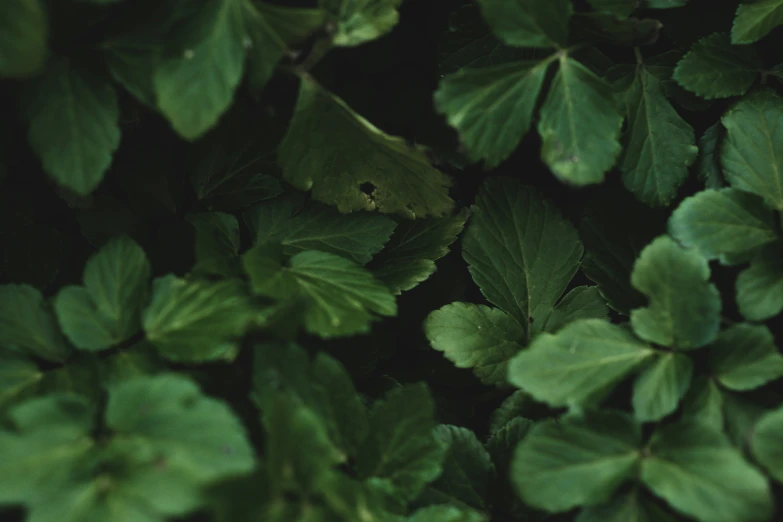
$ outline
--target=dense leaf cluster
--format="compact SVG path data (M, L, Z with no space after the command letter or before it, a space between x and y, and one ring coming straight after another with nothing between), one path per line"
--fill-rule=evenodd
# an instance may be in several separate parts
M0 438L0 516L33 522L488 522L767 521L783 515L778 493L783 477L783 356L779 348L783 307L783 0L23 0L0 1Z

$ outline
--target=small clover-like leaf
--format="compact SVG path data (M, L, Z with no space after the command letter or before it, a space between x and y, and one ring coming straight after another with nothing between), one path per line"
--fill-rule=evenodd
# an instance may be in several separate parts
M720 294L714 285L709 282L710 272L707 260L696 251L685 249L667 236L661 236L648 245L642 252L637 260L631 277L633 286L649 298L649 306L631 311L631 323L636 334L648 341L664 346L686 349L699 348L714 340L718 333L721 307Z

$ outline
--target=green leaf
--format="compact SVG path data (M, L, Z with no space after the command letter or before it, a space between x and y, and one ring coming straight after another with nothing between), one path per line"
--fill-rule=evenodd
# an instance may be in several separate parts
M57 317L64 333L77 348L90 351L105 350L126 340L136 333L140 325L140 314L149 294L150 264L143 249L128 237L120 237L110 241L88 260L84 271L83 286L67 286L60 290L53 302Z
M697 164L699 179L704 182L706 189L718 189L722 188L726 185L722 170L720 163L720 149L725 132L723 127L720 122L717 122L710 126L699 139L698 146L700 152Z
M735 44L748 44L756 42L765 36L775 28L783 24L783 0L758 0L757 1L744 3L738 7L731 32L731 41Z
M636 334L648 341L664 346L682 349L694 349L706 345L718 335L721 305L720 294L714 285L709 283L710 271L707 260L696 251L684 249L667 236L661 236L648 245L642 252L636 262L632 274L632 283L634 287L649 297L649 306L631 311L631 323Z
M490 418L489 433L493 435L516 418L526 417L531 414L535 408L534 400L530 395L520 390L516 390L507 397L503 401L492 414Z
M506 383L508 362L519 352L525 340L525 331L517 321L500 310L482 305L457 302L445 306L429 314L424 324L425 333L433 348L441 352L459 368L472 368L477 377L486 384L502 385Z
M254 2L254 6L281 40L288 46L298 46L304 44L309 36L324 25L327 13L323 9L315 8L295 8L263 2Z
M765 467L776 480L783 482L783 452L781 449L780 441L783 434L783 407L767 413L757 422L754 428L751 443L751 449L754 456L759 463Z
M241 272L239 253L240 245L240 236L239 223L233 215L220 212L205 212L190 215L185 219L194 226L196 233L196 241L195 246L196 264L193 269L194 273L220 275L226 277L239 276Z
M508 373L509 382L528 392L535 398L555 407L585 404L595 394L613 385L655 354L654 350L636 338L626 329L598 319L586 319L570 323L554 334L543 333L534 338L530 346L511 360Z
M285 180L301 190L311 190L314 199L336 206L342 212L350 212L362 209L401 214L406 217L443 216L451 211L454 202L447 195L450 182L445 175L432 167L422 147L408 145L400 138L386 134L355 113L341 100L325 90L309 77L303 77L295 112L279 151L279 160ZM369 183L369 193L362 192Z
M523 58L527 54L525 50L504 45L494 34L483 18L477 3L470 3L457 8L450 14L448 31L442 34L438 42L438 60L437 69L439 74L450 74L464 68L479 68L490 67Z
M202 483L252 471L255 465L254 449L247 438L243 424L227 404L204 395L191 380L176 374L162 374L155 376L138 378L119 382L110 388L106 416L106 425L119 437L132 437L139 445L137 450L141 453L152 451L165 460L167 466L180 470Z
M336 27L335 33L332 37L332 43L337 46L352 47L380 38L390 32L397 24L399 17L397 9L403 0L319 0L319 6L328 13L328 17Z
M721 148L721 162L727 180L732 187L753 193L764 198L766 202L778 211L783 211L783 126L781 122L783 118L783 100L772 91L764 89L752 93L741 100L725 113L721 121L726 130L726 137Z
M453 215L438 219L430 218L399 223L382 250L378 252L367 266L373 272L374 276L388 286L395 295L412 289L425 280L436 271L436 261L448 254L450 245L456 241L457 237L463 229L468 216L467 209Z
M773 513L772 497L767 479L744 459L739 451L732 447L722 432L700 424L687 422L669 426L656 432L649 443L651 456L641 462L641 479L655 494L664 499L673 507L684 514L706 522L718 522L766 520ZM724 480L720 477L731 477L731 480Z
M365 408L353 384L351 377L343 366L335 359L323 353L319 353L315 358L311 366L315 405L322 418L326 421L330 436L338 448L348 456L355 457L360 446L366 438L368 433L368 423Z
M635 417L641 422L657 421L674 412L689 388L693 372L693 364L690 358L678 353L661 353L643 370L635 381L632 400Z
M589 286L582 286L574 288L563 297L554 308L551 315L547 319L546 324L541 327L541 331L554 332L570 322L580 319L589 319L593 318L602 319L608 318L609 310L604 299L600 294L597 287Z
M435 438L434 403L425 384L414 384L394 389L387 394L384 400L376 402L369 415L370 435L360 449L357 461L357 468L361 477L379 479L385 483L387 491L400 501L409 501L416 497L426 485L440 475L446 448Z
M538 62L513 62L488 68L474 69L462 69L444 78L434 96L437 110L446 116L448 123L458 131L467 154L472 161L485 160L486 168L491 169L496 167L512 154L530 128L536 103L551 59Z
M582 270L589 279L597 283L599 291L611 307L623 314L628 315L632 309L644 305L646 298L631 285L631 274L635 260L646 245L655 237L664 231L665 218L668 218L668 212L664 214L635 203L629 199L618 204L613 196L603 200L595 200L591 207L587 209L579 227L580 235L585 245L586 254L582 263Z
M492 28L495 34L508 44L521 47L548 47L559 48L566 44L569 20L572 13L572 8L570 0L554 0L547 2L539 2L535 0L480 0L479 4L483 17Z
M331 253L315 251L303 251L289 259L289 266L283 266L280 259L274 259L266 247L259 245L243 255L244 269L249 275L253 292L277 299L299 298L304 302L304 326L309 333L326 338L349 335L369 331L371 322L374 318L373 313L385 316L395 316L397 311L395 298L384 285L375 279L370 272L354 262Z
M618 17L624 18L629 16L638 7L638 0L588 0L588 4L596 11L613 14Z
M153 77L153 83L159 109L171 123L175 131L188 140L196 139L216 124L220 116L232 103L234 91L243 75L246 40L252 46L252 40L245 27L246 8L244 3L233 0L209 0L189 9L168 38L167 47L158 64Z
M62 362L68 357L70 350L59 329L54 315L38 290L28 285L1 285L0 290L0 344L49 361Z
M445 503L451 501L455 504L460 505L464 504L476 509L485 510L489 496L489 489L495 474L494 466L489 454L473 432L465 428L449 425L441 425L436 428L435 432L437 437L445 446L449 448L443 463L443 470L440 476L430 484L424 496Z
M542 159L558 178L573 185L587 185L603 181L605 173L613 166L622 148L618 140L623 119L611 90L606 82L580 63L563 55L559 60L559 67L541 109L538 130L543 142L541 154Z
M687 395L683 401L683 414L686 418L707 426L715 430L722 431L724 427L725 420L724 415L724 393L714 379L702 376L698 376L693 381Z
M112 161L112 157L120 142L119 109L116 93L110 82L84 66L66 59L61 59L48 67L42 76L37 79L26 109L29 123L29 144L40 159L44 169L56 182L82 196L90 194L101 182Z
M732 188L716 190L705 190L684 200L674 212L669 222L669 230L673 237L687 247L695 247L708 259L717 259L724 255L737 255L746 253L778 239L778 235L775 228L775 218L772 211L764 207L763 202L758 196Z
M744 94L754 83L762 66L761 60L754 48L733 46L727 33L717 33L700 39L676 66L673 77L676 82L687 90L707 99L725 98Z
M335 466L344 461L344 456L331 442L321 419L310 409L283 395L279 395L266 414L267 435L266 450L268 471L276 488L291 491L302 489L306 492L313 491L328 472Z
M624 154L619 165L622 172L624 185L639 199L650 206L667 206L676 196L679 188L688 176L688 167L695 161L698 151L695 145L695 134L690 125L682 119L666 98L661 81L641 65L637 70L631 87L625 97L628 115L628 127Z
M488 440L486 445L496 469L496 479L492 487L494 508L523 520L532 518L532 509L523 503L515 491L514 486L509 479L511 475L510 470L514 453L520 441L524 439L535 424L533 421L521 417L517 417L504 424L502 428L494 432Z
M576 272L583 249L576 230L553 205L533 189L508 178L490 178L482 185L472 210L473 214L463 241L463 257L467 261L471 275L487 299L517 320L522 325L544 325L553 308Z
M311 9L294 9L287 7L270 5L265 2L254 1L250 2L245 1L239 4L243 11L244 30L241 42L243 49L247 55L246 73L248 86L251 92L260 94L273 75L281 58L286 51L288 42L283 39L280 32L285 32L287 28L280 25L296 24L296 34L285 33L285 38L291 38L292 42L298 36L308 34L314 29L310 15Z
M714 343L710 345L709 350L711 373L723 386L731 390L743 391L756 388L776 379L783 375L783 356L779 353L771 333L765 326L740 323L731 326L720 334Z
M0 503L29 503L45 499L49 495L57 493L58 488L67 483L74 468L92 449L94 443L88 436L92 427L93 409L85 398L67 394L56 394L41 398L30 400L16 406L8 414L14 431L0 431L0 457L4 465L0 468Z
M48 23L46 13L39 0L7 0L0 7L0 63L0 77L25 77L36 73L42 68L47 51Z
M235 280L215 282L201 281L190 281L168 275L154 280L151 301L142 314L143 326L148 338L159 350L165 358L177 361L202 361L233 357L236 351L235 340L243 334L254 311L242 284Z
M778 315L783 309L783 266L780 261L783 255L783 241L779 241L767 246L751 261L751 266L739 274L736 284L736 298L740 313L747 319L753 321L763 321Z
M119 351L112 355L101 360L100 367L102 381L109 386L113 385L118 382L135 378L159 373L166 368L165 362L157 353L154 347L149 341L143 340L126 349Z
M315 250L332 253L352 260L359 264L367 264L389 239L396 226L395 222L386 216L362 212L350 214L341 214L333 208L315 201L305 202L297 193L276 198L252 207L244 212L244 219L250 229L255 244L272 243L282 243L284 254L293 255L306 250Z
M624 493L617 495L605 504L593 507L588 507L582 510L574 522L674 522L679 520L672 515L659 505L639 487L633 487Z
M453 506L440 505L438 506L431 506L420 509L414 512L407 520L407 522L487 522L487 518L477 512L458 508Z
M626 480L632 478L640 460L639 449L641 438L638 426L625 415L614 412L590 413L583 419L550 420L535 426L519 445L513 458L511 478L523 500L531 506L555 512L563 512L577 506L599 504L607 501L618 487Z
M17 402L37 388L44 375L37 365L22 355L9 351L1 350L0 355L0 412L4 411L6 407Z

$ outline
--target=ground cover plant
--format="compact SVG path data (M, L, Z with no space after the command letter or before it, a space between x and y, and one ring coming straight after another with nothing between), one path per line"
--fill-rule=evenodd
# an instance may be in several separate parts
M779 493L783 475L783 356L780 351L783 299L783 0L17 0L3 0L0 5L0 511L4 520L39 522L484 522L771 521L783 516Z

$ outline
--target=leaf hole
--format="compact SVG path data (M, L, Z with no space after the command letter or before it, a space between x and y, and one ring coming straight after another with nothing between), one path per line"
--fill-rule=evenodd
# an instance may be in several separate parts
M376 188L374 184L370 182L365 182L359 185L359 187L362 192L370 197Z

